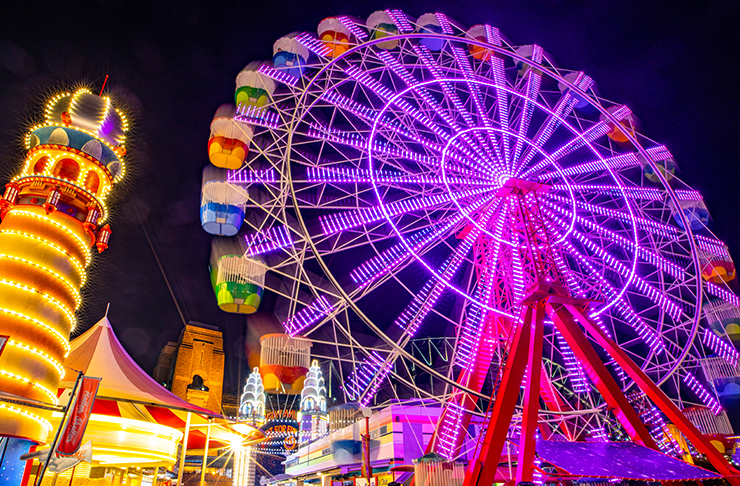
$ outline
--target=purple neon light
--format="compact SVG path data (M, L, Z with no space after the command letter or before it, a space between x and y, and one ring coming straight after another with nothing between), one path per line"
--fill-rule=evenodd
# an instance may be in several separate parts
M454 33L451 25L449 20L444 13L435 13L444 34L450 35Z
M682 454L679 446L676 442L669 430L667 424L658 410L655 406L650 406L652 407L641 414L641 418L646 425L650 426L652 435L661 450L666 453L679 456Z
M525 171L521 176L523 179L529 177L548 165L556 161L607 134L610 130L606 122L599 122L585 131L579 136L571 140L554 152L548 157ZM574 100L573 105L576 105Z
M720 240L699 235L695 235L697 245L701 250L709 253L715 256L723 258L731 258L730 256L728 247Z
M332 49L328 46L311 35L305 32L303 32L295 37L295 40L304 46L309 50L318 56L325 57L332 53Z
M658 254L652 252L640 246L636 246L634 242L581 216L576 216L576 221L588 229L597 233L610 241L618 244L627 250L634 251L636 249L638 255L642 260L652 264L657 268L676 278L683 278L685 272L682 267L670 261ZM559 206L545 202L546 206L555 210L565 216L570 216L569 212ZM545 208L543 208L544 212L548 214L551 218L558 218ZM566 223L562 222L563 226Z
M322 126L313 122L309 124L308 136L317 139L338 143L355 148L362 151L368 151L368 141L358 133L345 131L326 126ZM370 150L378 155L384 155L393 158L403 158L414 161L427 164L433 163L435 159L433 157L421 155L416 152L399 148L392 144L382 141L372 140L370 143Z
M615 361L610 362L614 368L618 378L621 382L623 386L626 382L627 382L628 378L622 367Z
M496 46L501 47L502 41L499 29L491 26L485 23L484 27L488 43Z
M353 114L370 123L378 123L383 129L418 143L435 152L439 152L444 149L444 145L432 141L422 136L412 132L386 119L378 119L377 114L373 109L366 106L332 90L326 90L321 97L336 106ZM417 109L409 114L420 123L431 129L442 139L449 139L449 135L443 132L433 121L421 114ZM454 144L455 148L472 159L475 155L459 144ZM470 165L470 161L462 158L455 154L451 154L452 159L464 165ZM385 55L389 57L387 62L397 61L385 51L380 51L378 54L382 59ZM437 159L430 159L434 167Z
M355 38L362 42L368 39L368 36L364 29L357 25L353 20L346 16L339 16L337 18L342 25L346 27Z
M707 390L696 378L691 372L686 371L686 374L682 376L683 380L689 387L702 401L715 415L719 415L722 411L722 407L716 398L710 394Z
M323 295L314 301L314 302L295 314L287 320L283 322L283 327L290 336L295 336L310 326L316 323L325 317L335 309L333 307Z
M708 292L713 295L717 297L721 298L731 303L736 306L740 307L740 299L737 295L732 292L713 283L709 282L704 282L703 284Z
M292 87L296 87L298 83L298 78L292 76L283 71L276 70L272 67L265 64L263 64L259 67L258 72L274 80Z
M290 231L285 225L281 225L256 232L256 233L245 236L247 247L246 256L254 256L264 254L279 249L293 246L293 242Z
M324 215L319 217L324 235L330 235L363 225L377 222L387 218L380 208L374 207L372 208L364 208L353 211ZM488 188L461 191L453 193L447 193L412 199L406 199L386 204L388 216L393 217L419 210L434 208L450 202L454 199L462 199L474 197L489 192Z
M604 426L600 426L596 427L593 427L590 432L591 440L597 442L608 442L608 436Z
M631 187L623 187L598 184L555 184L551 187L556 190L566 191L570 189L586 193L594 193L607 194L617 196L625 196L632 199L637 199L657 201L664 201L667 195L665 191L655 188ZM697 191L689 190L675 190L676 195L679 200L698 200L701 196Z
M246 123L275 129L280 125L280 119L278 114L265 108L261 108L250 105L240 104L237 109L236 116L233 118L237 121Z
M385 11L390 18L391 18L398 28L400 33L404 33L413 32L414 28L409 21L406 15L403 11L397 9L389 10L391 9Z
M513 160L518 160L521 152L524 146L524 142L534 110L536 99L540 90L541 82L541 75L537 70L531 69L527 71L527 77L525 89L524 104L520 116L520 120L518 130L518 135L514 150Z
M576 165L568 168L564 168L559 171L554 171L545 173L541 173L536 176L541 180L546 180L555 177L574 175L588 173L596 173L599 171L604 171L617 170L632 167L639 166L639 160L636 153L627 153L603 159Z
M589 385L587 377L581 363L570 348L560 332L556 330L557 340L559 345L559 349L564 360L565 366L568 372L568 377L573 387L573 391L580 394L589 392Z
M352 399L360 402L361 406L367 406L385 379L392 370L392 365L388 360L384 360L380 354L376 351L372 351L354 370L346 382L345 388ZM363 396L364 390L369 391Z
M663 145L659 146L653 147L646 149L648 155L654 162L658 162L673 158L672 155L668 149Z
M675 227L642 217L636 217L628 213L617 210L594 205L577 199L576 204L581 208L591 212L591 213L614 218L632 224L637 223L641 229L647 230L669 239L675 239L679 237L679 230ZM555 200L570 206L572 201L570 199L551 193L546 194L547 199Z
M374 180L379 183L390 184L437 185L446 183L441 177L421 174L417 175L409 175L403 172L382 170L371 172L366 169L359 169L352 167L345 167L336 166L332 167L307 167L307 182L330 183L351 183L370 183ZM468 178L454 177L447 177L446 182L450 184L464 184L470 186L491 186L493 182L486 180L477 181Z
M740 353L730 344L718 336L710 329L704 329L703 343L721 357L733 366L737 366L740 361Z
M275 183L275 170L270 168L271 169L255 170L246 170L242 169L234 170L228 170L227 175L228 182L249 184L254 183Z
M418 57L439 84L445 94L445 98L452 103L456 110L462 117L468 127L476 127L477 125L468 111L460 99L456 91L446 79L428 48L421 44L413 46L413 48ZM494 154L490 151L490 147L483 137L480 131L474 131L473 136L478 142L478 146L481 147L486 154L488 159L492 160L501 170L502 168L502 161ZM467 133L461 133L461 137L469 146L474 146ZM456 122L452 126L456 131L460 131L460 126ZM470 79L466 81L470 84ZM485 116L483 112L480 116ZM489 160L484 160L485 164Z
M449 460L453 459L455 449L461 432L463 417L466 411L452 401L448 401L445 405L445 410L444 415L445 419L439 428L439 433L437 441L437 452L441 455Z
M666 296L652 285L640 277L636 275L632 279L631 283L635 288L666 311L667 314L675 320L679 320L683 314L681 307ZM578 231L575 231L571 234L590 251L598 256L611 269L616 271L628 279L632 271L620 261L608 252L594 243Z
M618 293L590 263L567 239L564 244L570 255L574 257L589 270L590 274L596 276L601 283L601 288L608 297L613 300L615 309L619 312L631 327L633 327L655 354L661 354L665 349L663 342L658 333L644 322L634 311L629 305L624 302L622 296Z

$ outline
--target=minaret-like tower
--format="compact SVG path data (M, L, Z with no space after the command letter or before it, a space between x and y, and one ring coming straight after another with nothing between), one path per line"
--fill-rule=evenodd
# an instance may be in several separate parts
M257 426L263 425L265 421L265 412L266 398L263 384L259 369L255 367L249 377L245 385L240 399L239 414L240 419Z
M57 403L56 391L64 372L63 363L69 349L69 336L76 326L75 313L80 304L80 288L85 284L87 267L91 260L94 246L100 252L106 249L111 231L106 223L107 211L105 203L113 185L124 177L126 119L107 96L98 96L84 88L71 93L60 93L50 99L46 105L45 120L31 129L26 138L27 153L22 171L8 183L0 206L0 335L9 335L8 344L0 357L0 391L47 403ZM0 435L22 438L44 443L50 430L50 412L17 404L0 403Z
M323 375L317 361L313 360L305 381L301 397L300 415L299 422L300 426L299 439L301 445L314 441L322 437L328 433L328 421L326 389Z

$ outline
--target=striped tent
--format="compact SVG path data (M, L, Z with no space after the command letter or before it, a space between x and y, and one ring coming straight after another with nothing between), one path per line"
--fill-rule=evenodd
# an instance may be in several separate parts
M65 376L59 387L60 403L67 403L79 370L86 375L102 378L92 413L144 421L168 426L183 431L186 426L187 413L191 413L191 429L188 437L187 450L194 452L205 447L207 424L212 423L209 449L223 448L237 441L247 445L263 439L263 432L245 424L239 424L215 412L191 404L176 396L153 379L138 366L124 349L113 330L106 315L87 331L70 342L71 350L65 362Z

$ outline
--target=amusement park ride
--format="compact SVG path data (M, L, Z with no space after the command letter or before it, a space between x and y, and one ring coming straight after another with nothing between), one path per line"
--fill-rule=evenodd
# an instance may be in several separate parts
M665 416L698 453L732 484L740 484L738 472L681 410L701 403L717 417L724 413L716 397L722 393L716 379L736 380L740 355L735 348L740 300L729 285L736 275L727 247L708 230L709 216L700 194L678 179L669 149L645 137L630 109L600 97L588 75L558 67L539 45L513 45L494 26L478 25L465 29L438 12L413 19L397 9L374 12L366 21L344 16L322 20L317 35L300 33L277 40L272 62L251 63L237 76L236 107L221 107L213 120L208 148L212 165L204 171L201 217L205 231L228 238L215 242L210 273L220 307L228 312L249 313L258 310L265 288L277 296L275 308L287 334L312 340L312 356L335 360L346 401L380 405L393 400L423 402L443 410L428 449L450 460L470 458L465 485L492 485L507 443L514 445L517 481L534 481L537 440L580 441L622 436L640 445L680 457L679 439L668 433ZM415 338L451 338L454 357L442 365L425 363L408 350ZM636 411L635 397L652 401L657 430ZM707 371L719 362L729 370L721 377ZM472 419L484 422L477 435L472 433ZM420 375L433 376L437 386L422 381Z

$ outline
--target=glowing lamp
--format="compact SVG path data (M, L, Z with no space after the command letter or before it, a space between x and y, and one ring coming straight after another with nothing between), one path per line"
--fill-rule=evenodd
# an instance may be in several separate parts
M97 240L95 244L97 248L99 253L101 253L108 248L108 243L111 233L110 226L107 224L101 228L98 232L97 236Z
M6 190L3 196L3 200L4 200L11 204L15 204L17 198L18 192L20 188L18 184L12 182L5 185Z
M51 189L49 193L46 201L43 206L47 214L50 214L55 211L60 199L61 195L61 189L59 185L58 185Z

